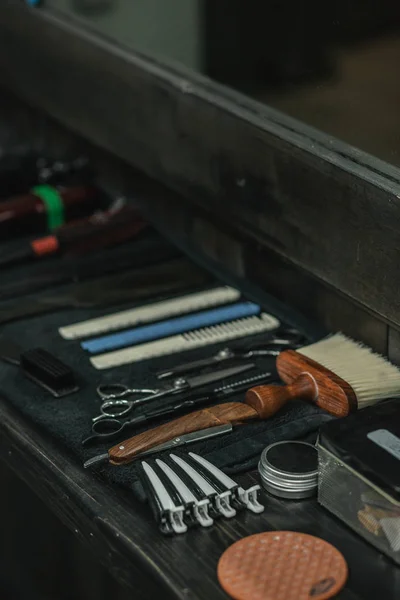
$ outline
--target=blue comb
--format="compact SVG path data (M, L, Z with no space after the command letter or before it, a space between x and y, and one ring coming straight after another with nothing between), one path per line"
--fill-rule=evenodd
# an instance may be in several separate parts
M114 334L93 339L89 341L85 341L81 343L81 347L93 354L114 350L171 336L197 329L214 325L259 314L261 310L260 306L251 302L242 302L231 305L208 310L182 317L172 319L149 325L138 327Z

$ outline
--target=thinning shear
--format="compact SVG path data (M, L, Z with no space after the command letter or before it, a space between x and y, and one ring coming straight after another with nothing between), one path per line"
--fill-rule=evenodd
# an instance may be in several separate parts
M225 399L233 395L244 392L257 383L266 383L275 377L269 372L262 372L252 376L226 384L209 391L199 391L196 393L191 393L188 398L183 398L172 404L168 402L160 408L153 409L149 411L126 418L105 417L92 423L91 431L91 435L82 441L82 445L86 446L92 443L117 438L122 431L178 414L190 412L198 407L212 402L216 402L220 399Z
M156 374L158 379L166 379L198 370L206 369L225 362L236 360L243 360L262 357L276 357L285 349L294 349L304 344L304 338L299 332L291 330L282 334L282 337L275 337L261 343L257 343L242 347L226 347L209 357L181 364L167 371L161 371Z
M146 388L142 389L131 388L123 384L101 384L97 389L97 393L103 401L100 408L100 414L92 420L94 423L105 418L117 418L129 414L134 407L141 404L170 395L178 395L223 379L237 375L247 371L255 367L255 363L248 363L244 365L238 365L212 372L198 375L194 377L178 378L155 389ZM125 399L136 394L141 396L133 400Z

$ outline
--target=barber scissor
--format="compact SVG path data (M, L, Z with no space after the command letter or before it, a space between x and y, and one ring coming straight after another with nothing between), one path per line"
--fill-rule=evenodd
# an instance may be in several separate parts
M139 389L131 388L123 384L101 384L97 389L97 393L103 401L100 408L100 415L93 419L93 423L106 418L116 418L124 416L130 413L135 406L170 395L178 395L229 377L237 375L247 371L255 367L255 363L249 363L244 365L239 365L223 369L210 373L201 374L194 377L178 378L155 389ZM125 399L135 395L141 396L133 400Z
M178 414L186 413L196 409L201 406L229 398L230 396L244 392L254 385L262 383L266 383L274 379L274 375L270 372L260 372L258 374L223 385L214 389L190 394L187 398L183 398L172 404L167 403L161 407L139 414L125 418L105 417L92 423L91 432L90 436L82 440L82 445L86 446L93 443L109 440L117 438L123 431L172 416L173 418Z
M226 347L209 357L181 364L169 370L156 373L157 379L166 379L198 370L206 369L225 362L258 358L263 357L276 357L285 349L296 349L304 344L304 338L300 333L295 330L290 330L284 333L282 337L275 337L261 343L256 343L243 347Z

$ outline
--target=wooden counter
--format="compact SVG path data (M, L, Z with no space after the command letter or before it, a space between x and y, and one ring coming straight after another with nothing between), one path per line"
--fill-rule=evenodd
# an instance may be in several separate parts
M17 131L16 141L36 134L49 149L82 148L95 160L111 189L133 196L161 230L189 253L195 251L234 273L244 276L332 330L339 329L366 342L400 364L400 318L397 288L397 261L400 215L398 170L303 127L254 103L244 106L242 96L227 91L218 95L216 86L199 78L190 79L121 48L53 15L29 10L19 2L10 2L0 9L0 84L43 112L40 117L32 110L13 118L0 108L0 116ZM135 599L218 600L226 597L216 580L216 566L221 553L238 538L257 532L288 528L320 536L338 546L350 565L350 578L346 589L337 597L343 600L397 600L400 596L400 569L321 508L316 501L286 502L264 495L265 511L261 516L245 514L232 521L221 521L210 531L191 531L182 537L164 538L158 531L146 506L139 504L134 497L99 480L14 411L5 400L0 400L0 458L33 490L116 579L132 590ZM93 576L93 585L87 584L84 600L105 600L114 595ZM24 544L23 534L6 538L4 554ZM132 176L132 164L161 183ZM2 514L3 519L19 518Z
M400 569L334 518L317 504L316 500L294 501L280 501L263 492L262 501L265 505L265 512L261 515L246 513L230 521L220 521L210 530L193 530L182 536L168 538L160 534L147 507L141 504L131 495L98 480L68 456L63 450L39 433L7 404L6 400L0 400L0 458L41 497L46 504L98 560L102 562L117 580L131 589L135 600L148 600L161 597L170 600L221 600L228 597L219 586L216 577L216 568L219 557L227 547L244 536L264 531L289 529L319 536L335 545L344 555L349 564L350 574L348 586L336 597L341 600L397 600L400 596ZM87 598L107 599L93 580L94 595L88 589ZM244 481L257 479L257 475L244 475ZM24 540L14 540L17 545Z

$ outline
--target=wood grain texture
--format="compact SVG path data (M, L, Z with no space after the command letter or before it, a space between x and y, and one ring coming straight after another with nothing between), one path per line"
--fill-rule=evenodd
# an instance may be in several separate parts
M166 539L161 536L147 508L116 486L109 486L94 474L84 470L65 450L23 418L4 401L0 401L0 458L23 479L71 531L82 546L82 556L92 554L105 564L114 577L130 589L136 600L152 600L159 597L168 600L227 600L216 580L216 565L221 554L231 544L244 536L263 531L287 529L306 532L327 539L342 551L349 563L351 576L347 586L338 596L337 600L398 600L400 596L400 570L392 563L319 506L315 500L293 502L281 501L263 492L261 499L268 509L260 516L243 512L230 522L219 520L211 530L194 530L178 539ZM151 195L145 195L140 183L130 188L138 194L150 213L157 207L160 225L177 222L176 233L185 231L189 240L195 218L189 203L174 204L176 196L157 185L145 186ZM22 527L7 538L25 547L28 531ZM58 148L58 134L52 128L45 137L46 148ZM62 85L70 71L55 70L61 96L66 88ZM21 52L21 81L26 67L34 73L35 63L28 66L25 59L35 56L33 51L25 58ZM258 474L237 478L246 487L259 482ZM122 168L119 182L123 190L133 172ZM17 125L25 134L31 131L23 117L13 124L13 133ZM96 164L103 165L105 173L113 161L112 157L103 158ZM83 562L76 557L76 567L68 575L76 577ZM87 590L100 589L97 575L93 574L93 586L87 584ZM320 307L329 319L331 307L322 300ZM115 598L111 588L103 586L104 597ZM8 551L6 541L2 535L2 558ZM62 98L56 94L47 99L56 105ZM27 514L22 501L19 522ZM43 87L37 86L31 89L34 94L43 92ZM0 36L0 43L11 51L5 38ZM64 43L65 52L70 53L72 44ZM257 254L252 260L268 262ZM110 104L104 101L104 108L108 113ZM20 19L21 31L25 30L24 21ZM10 502L10 512L18 509ZM2 497L9 492L5 484ZM36 513L29 518L41 520ZM25 82L28 88L32 85L27 78ZM51 548L57 548L58 537ZM341 319L338 309L335 319ZM246 245L252 240L247 235ZM75 148L84 148L80 142ZM82 51L77 47L77 57ZM8 511L3 513L8 521ZM21 47L16 43L14 50Z
M2 83L88 139L159 180L222 219L229 214L238 230L335 287L389 321L398 322L400 301L395 291L399 213L398 190L400 181L397 170L250 100L193 74L165 68L154 60L149 60L87 32L44 11L29 11L18 2L9 2L0 9L0 63Z
M236 402L231 402L193 412L133 437L126 440L116 445L109 450L110 462L115 465L125 464L130 462L142 453L155 447L176 437L209 428L220 426L226 424L239 424L246 421L258 418L257 412L244 404Z
M333 372L327 369L318 363L296 351L288 350L283 352L278 356L276 366L281 379L286 383L293 383L296 378L302 373L307 372L313 377L317 385L318 391L318 396L314 403L337 417L345 416L350 412L357 409L357 402L355 393L349 384Z
M258 411L262 418L268 418L273 415L289 401L296 398L312 402L337 417L342 417L357 409L356 395L350 385L331 371L312 360L295 351L289 350L281 353L277 359L277 370L282 380L289 385L281 387L277 386L257 386L246 393L246 402Z
M156 182L144 176L111 155L91 145L50 119L43 120L41 113L18 102L16 98L5 93L0 100L0 112L6 116L6 125L13 121L13 135L15 144L23 143L26 138L40 140L40 147L61 158L79 153L84 149L101 175L103 184L109 189L115 189L122 195L135 198L144 214L170 239L197 258L211 259L215 264L234 273L241 274L244 270L247 280L266 290L310 319L319 321L325 328L325 332L341 330L350 337L361 341L383 355L387 354L388 326L380 317L349 298L343 292L327 285L304 270L299 269L292 263L265 246L250 238L238 229L234 220L223 219L200 207L194 207L185 199Z
M4 461L31 487L74 534L86 550L103 562L117 579L131 590L136 600L152 600L159 597L168 600L227 600L217 581L216 570L219 557L234 542L248 535L265 531L287 529L319 536L336 546L343 554L348 562L351 576L345 589L337 596L337 600L374 600L381 598L396 600L400 597L400 571L396 566L318 505L316 500L305 500L288 503L262 492L261 501L268 507L262 515L255 515L245 511L230 521L220 520L209 530L193 529L186 535L171 539L160 534L147 506L143 506L128 493L106 484L76 463L62 448L44 436L4 402L0 400L0 459ZM260 482L256 473L251 476L236 477L244 488ZM19 540L24 543L22 528Z
M342 289L338 289L323 282L307 271L296 267L294 263L280 256L275 252L260 245L246 243L244 250L244 260L246 278L269 290L274 295L282 301L302 312L306 316L318 321L330 332L341 331L350 337L361 341L382 355L387 355L388 337L388 326L380 316L344 294ZM198 244L202 245L199 239Z
M1 522L0 558L0 595L5 600L22 600L28 598L32 600L110 600L131 600L132 594L126 587L122 587L109 573L90 550L74 536L73 531L64 526L55 514L51 512L35 493L1 461L0 466L0 478L2 493L0 499L0 508L2 515L8 515Z
M304 373L294 380L292 384L286 386L270 385L257 386L247 391L245 400L248 405L255 409L262 419L267 419L275 415L288 401L297 399L307 401L311 403L316 403L318 396L318 389L313 378L308 373Z

